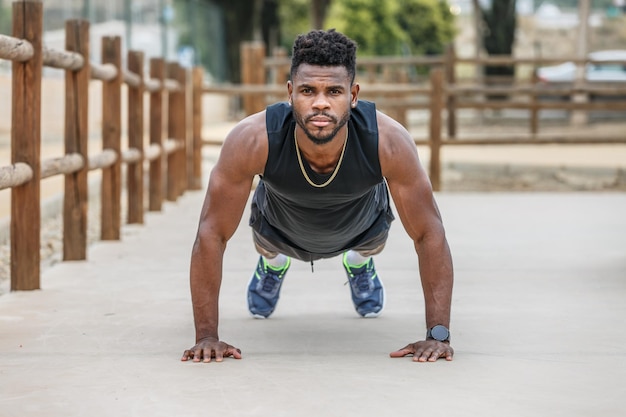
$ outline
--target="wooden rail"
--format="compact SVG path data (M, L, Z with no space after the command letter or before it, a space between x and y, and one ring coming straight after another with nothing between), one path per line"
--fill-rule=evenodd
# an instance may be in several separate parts
M416 144L428 145L431 151L430 164L430 175L434 190L441 190L440 147L451 145L501 145L524 144L534 145L545 144L626 144L626 132L612 137L581 137L573 138L539 135L539 115L542 110L554 109L589 112L593 110L626 111L626 85L602 85L587 83L559 86L545 85L538 82L533 70L532 77L524 83L490 84L488 78L471 84L459 83L456 65L525 65L535 69L539 66L557 64L570 59L552 58L535 59L506 56L494 56L469 59L457 57L453 49L449 48L443 56L382 57L360 58L357 63L358 76L361 80L360 97L376 101L377 106L407 127L407 110L424 109L429 111L428 140L416 140ZM242 60L243 85L208 85L201 90L206 94L221 94L241 98L245 115L263 110L267 104L285 97L290 61L284 50L280 50L272 57L264 58L264 65L257 65L264 57L264 47L256 42L241 46L246 58ZM529 135L507 135L506 139L489 137L466 139L458 136L457 113L458 109L520 109L529 111ZM540 100L539 97L567 97L581 95L596 95L616 98L609 102L557 100ZM408 68L412 68L416 74L418 68L422 68L422 82L411 81ZM595 62L587 59L571 59L578 66ZM490 100L489 96L505 96L505 100ZM443 114L447 115L445 127Z
M587 83L574 83L568 86L548 85L539 82L534 74L536 68L568 61L581 65L600 62L588 59L572 58L522 58L507 56L490 56L474 58L460 58L451 46L444 55L436 56L376 57L359 58L357 65L358 77L362 85L361 96L367 99L374 99L381 108L406 126L407 122L406 114L409 110L429 108L428 101L423 101L422 96L430 97L429 77L428 73L432 68L444 67L444 86L447 127L447 136L451 138L458 137L457 109L523 109L529 111L529 132L536 135L539 130L539 117L542 110L554 109L588 111L594 110L623 111L626 101L606 103L597 102L546 101L537 97L607 96L626 96L626 85ZM242 68L242 74L248 74L247 79L254 79L253 83L245 80L241 86L211 86L205 91L230 95L243 97L244 113L249 114L263 109L269 102L285 95L284 80L288 79L290 60L285 51L280 49L271 57L265 58L264 65L258 65L259 60L253 62L249 68ZM459 80L457 68L461 66L505 65L530 67L529 76L522 85L507 80L483 77L471 85ZM509 98L495 101L487 98L498 95ZM247 49L260 48L257 43L249 43ZM245 100L250 95L261 99L256 101ZM260 52L246 51L248 55L258 56ZM626 63L620 60L606 62Z
M246 113L262 110L269 102L286 98L285 86L290 64L286 54L264 59L265 65L257 65L264 56L258 43L242 44L242 61L251 67L242 70L247 85L205 85L200 67L188 72L175 63L154 57L149 63L149 74L143 74L144 56L140 51L128 51L127 68L122 68L120 37L103 37L101 62L89 62L89 21L71 20L66 23L66 50L48 49L42 43L43 10L41 1L32 0L13 3L13 35L0 35L0 59L12 61L11 166L0 166L0 189L11 188L11 290L32 290L40 287L40 180L63 174L65 181L63 212L63 260L87 259L88 171L101 171L101 239L119 239L121 223L122 173L126 172L128 223L143 223L144 211L160 211L164 201L174 201L187 190L201 188L201 153L203 145L221 145L221 141L202 141L202 94L224 94L242 98ZM626 110L624 100L609 103L545 102L537 99L542 95L594 94L619 96L626 93L622 87L579 85L569 88L548 88L535 83L516 85L461 84L457 81L455 65L460 63L473 65L522 64L535 66L560 62L554 59L533 60L493 57L470 60L458 58L450 49L445 55L436 57L392 57L359 59L362 98L375 100L379 106L403 123L408 109L426 109L429 113L428 140L416 140L416 144L430 146L430 175L435 191L441 188L441 147L462 145L555 144L626 143L626 133L610 138L547 136L538 134L538 113L544 109L595 110ZM42 70L45 66L65 69L65 155L40 161L41 131L40 125ZM505 138L462 138L457 135L456 109L515 108L530 110L530 131L529 135L509 135ZM89 150L88 120L89 86L93 81L101 84L103 101L101 150ZM122 117L127 117L129 147L122 149ZM128 88L128 113L122 116L122 84ZM522 96L517 100L485 101L489 95ZM420 76L426 82L416 83L406 66L420 68ZM144 127L144 115L148 116L148 124ZM144 107L145 94L150 98ZM144 136L150 144L144 147Z
M186 152L188 148L199 150L202 142L197 126L201 126L201 93L189 88L185 70L175 63L151 58L149 77L143 77L144 57L141 51L128 51L128 68L122 68L121 41L120 37L103 37L102 42L102 63L89 62L89 22L82 20L66 21L66 50L49 49L42 44L43 28L43 7L40 1L13 2L13 36L0 35L0 59L12 61L11 165L0 167L0 189L11 188L11 290L31 290L40 288L40 180L62 174L65 179L63 214L63 260L85 260L87 254L88 188L87 173L92 170L101 170L101 239L119 239L121 223L122 169L125 166L129 223L143 223L144 210L159 211L165 198L164 188L168 189L167 200L176 200L185 190L199 188L201 183L200 159ZM43 66L65 69L65 155L40 161L41 134L40 127L42 70ZM91 153L88 147L88 119L89 85L94 80L101 83L103 100L102 129L102 150ZM128 86L128 149L122 149L122 84ZM145 111L143 103L146 92L150 97L148 133L143 125ZM193 95L193 104L189 110L186 105L189 92ZM194 75L201 80L203 76L202 69L194 69ZM148 186L144 187L145 166L149 175ZM144 207L145 188L148 194L148 208ZM144 139L149 136L150 145L144 149ZM192 130L188 123L197 127Z

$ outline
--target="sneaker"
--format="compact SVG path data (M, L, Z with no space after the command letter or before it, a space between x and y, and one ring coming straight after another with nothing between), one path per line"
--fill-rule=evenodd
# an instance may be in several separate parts
M283 281L285 275L290 266L291 260L289 257L286 264L283 268L276 269L268 264L265 259L261 255L256 270L249 282L247 296L249 310L253 317L261 319L267 318L273 313L279 298L279 294Z
M384 289L377 275L372 257L365 263L359 266L353 266L348 264L345 252L343 258L343 265L348 277L353 302L356 310L359 315L366 318L373 318L379 316L384 306Z

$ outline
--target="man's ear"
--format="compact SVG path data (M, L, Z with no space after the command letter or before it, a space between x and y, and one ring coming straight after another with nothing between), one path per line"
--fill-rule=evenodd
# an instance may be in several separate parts
M290 80L288 81L287 82L288 101L289 105L292 105L292 99L293 85L291 81Z
M358 95L360 90L360 86L358 83L354 83L351 87L351 107L354 108L357 106L358 100Z

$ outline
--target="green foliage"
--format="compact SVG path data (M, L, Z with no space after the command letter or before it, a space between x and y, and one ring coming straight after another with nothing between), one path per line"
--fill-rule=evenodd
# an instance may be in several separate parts
M0 0L0 34L11 35L12 27L12 10L10 6L6 6L4 1Z
M310 30L310 16L309 18L310 9L309 0L280 0L279 5L279 15L281 27L281 40L280 45L290 52L294 40L297 36Z
M335 28L356 41L359 46L360 55L397 55L401 53L402 46L407 43L408 36L402 29L395 18L397 14L398 0L387 1L365 0L335 0L331 6L325 28Z
M454 16L450 11L450 7L446 1L404 0L398 0L401 4L400 11L397 16L398 21L403 30L407 33L409 37L412 54L425 54L430 55L442 53L446 45L452 42L455 35Z
M336 28L359 43L359 55L437 54L442 52L445 46L454 39L454 17L450 12L447 0L331 0L325 28ZM239 79L239 48L242 41L252 40L254 22L251 0L198 0L192 15L187 12L191 0L175 0L178 19L177 25L180 35L180 44L194 45L198 49L200 62L219 79L225 78L237 83ZM261 25L264 40L276 42L290 51L295 37L311 29L311 2L307 0L265 0L261 3L264 11L270 11L269 4L278 2L278 20L269 13L262 13ZM218 44L226 45L225 52L219 50Z
M334 0L331 6L326 28L335 28L355 40L359 46L359 54L372 56L376 55L425 54L438 54L442 52L447 44L452 41L455 33L454 22L454 17L451 13L447 1L443 0L389 0L385 1L373 0Z

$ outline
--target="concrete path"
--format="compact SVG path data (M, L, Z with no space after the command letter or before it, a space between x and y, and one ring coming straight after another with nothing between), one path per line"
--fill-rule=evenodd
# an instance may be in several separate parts
M125 227L123 242L98 243L90 248L88 261L59 264L45 272L41 291L12 293L0 296L0 417L198 416L463 416L550 417L625 416L626 408L626 194L438 194L438 199L454 256L456 272L452 329L455 361L425 364L413 363L410 358L390 359L388 353L422 337L425 332L421 292L413 249L398 220L394 226L386 252L377 257L378 270L386 286L388 301L384 314L377 319L359 319L353 310L339 258L317 262L313 274L308 264L295 261L285 283L279 308L270 320L253 320L246 311L245 288L256 260L245 218L227 249L221 308L221 338L242 349L244 358L209 364L181 363L182 351L193 344L194 336L188 285L189 258L203 193L189 193L160 213L147 215L146 227Z

